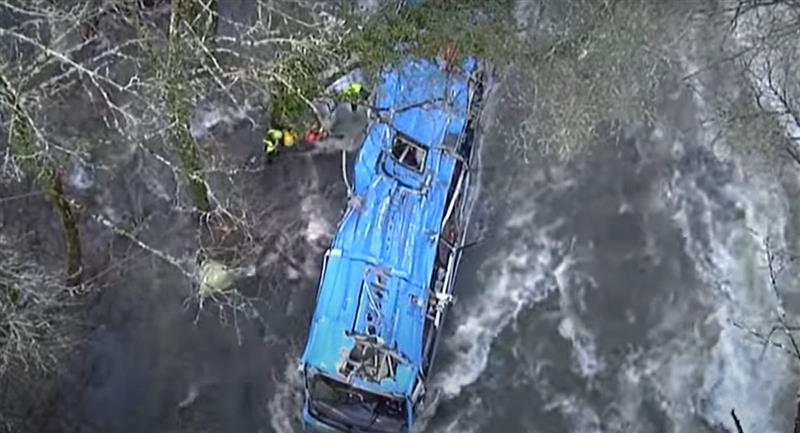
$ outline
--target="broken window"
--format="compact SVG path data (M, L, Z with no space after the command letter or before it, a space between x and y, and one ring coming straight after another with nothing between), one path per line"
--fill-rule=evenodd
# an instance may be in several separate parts
M410 168L418 172L422 171L425 164L425 160L427 152L424 147L414 142L407 137L397 134L394 139L391 151L392 155L400 162Z
M311 378L309 390L310 395L309 406L311 414L325 422L329 420L342 425L349 431L353 430L360 431L367 429L372 432L398 432L407 424L407 407L404 400L369 392L320 374L316 374Z
M367 380L379 382L387 378L393 378L397 370L399 364L403 361L400 355L380 344L374 336L354 334L355 344L347 356L339 366L339 372L347 377L354 375L358 375Z

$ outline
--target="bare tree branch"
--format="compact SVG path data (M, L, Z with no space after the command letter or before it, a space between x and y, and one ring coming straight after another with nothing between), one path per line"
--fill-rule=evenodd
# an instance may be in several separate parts
M744 433L744 431L740 422L740 421L737 416L734 409L731 410L731 415L734 421L736 428L736 433Z

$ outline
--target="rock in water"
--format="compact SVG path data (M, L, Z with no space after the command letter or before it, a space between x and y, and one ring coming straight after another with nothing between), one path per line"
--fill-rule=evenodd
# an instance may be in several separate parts
M209 295L214 293L223 292L231 288L235 279L235 272L222 263L212 260L205 261L201 267L200 274L201 288L200 290L202 295Z

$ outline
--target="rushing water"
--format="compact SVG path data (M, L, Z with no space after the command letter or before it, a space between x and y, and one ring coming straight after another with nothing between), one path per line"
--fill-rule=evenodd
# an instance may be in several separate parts
M795 196L795 182L768 176L748 176L736 158L720 158L709 149L696 115L685 115L700 109L688 92L676 91L658 127L634 129L615 143L597 146L592 154L565 165L542 159L525 163L513 156L506 133L514 129L514 107L502 83L496 91L482 139L484 168L474 227L484 241L468 254L458 280L459 300L450 316L438 371L433 378L437 398L423 429L434 432L712 432L732 430L731 408L736 410L746 431L781 432L790 430L797 373L790 357L778 350L764 350L755 340L730 324L732 320L751 322L771 317L776 307L765 269L763 238L784 239L787 221L792 221L789 198ZM296 372L288 368L270 404L275 431L291 431L298 406Z
M435 380L443 393L436 418L430 424L432 431L627 432L713 432L733 428L730 410L735 408L747 431L788 432L797 382L791 359L780 351L765 351L729 321L771 316L776 306L766 275L762 237L783 238L795 186L792 181L785 191L776 178L745 177L737 159L722 160L709 150L695 116L684 115L698 109L689 95L678 93L656 128L632 130L618 142L596 147L593 153L565 166L541 160L524 165L507 156L503 132L514 127L496 120L484 136L486 172L483 198L488 226L486 246L473 254L460 279L460 299L452 317L452 333L444 347L450 355ZM507 119L515 107L504 104L502 88L493 119Z
M781 244L793 245L797 184L792 176L752 173L745 160L715 152L700 120L704 106L685 89L674 88L653 127L632 127L567 164L543 158L519 159L512 144L518 136L522 113L530 111L519 94L531 77L511 67L493 89L480 137L482 153L481 192L474 211L472 233L482 241L467 252L457 283L458 300L450 316L432 384L435 397L419 428L429 432L642 432L707 433L733 431L730 410L735 408L747 432L774 433L789 431L798 376L793 360L778 350L767 350L730 322L735 319L752 325L773 317L777 305L765 271L763 238L767 236ZM94 312L107 324L96 332L65 385L66 407L83 431L128 432L216 431L298 433L301 390L296 365L313 305L322 251L334 228L344 201L343 188L327 188L340 179L337 155L319 155L288 160L281 169L248 177L245 190L289 204L273 213L301 226L284 273L263 284L266 306L260 310L261 326L243 320L241 346L230 328L219 328L213 315L204 315L197 326L173 288L183 284L178 276L157 271L139 256ZM256 264L277 260L266 247ZM233 133L241 141L257 142L257 137ZM225 111L211 111L215 122L226 116ZM162 222L163 231L178 223Z

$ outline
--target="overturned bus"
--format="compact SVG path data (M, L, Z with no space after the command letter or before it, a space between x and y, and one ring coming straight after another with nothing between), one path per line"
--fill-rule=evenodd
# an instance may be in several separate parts
M466 238L471 186L470 167L478 156L473 139L484 91L484 70L475 59L467 59L458 67L449 67L440 61L410 59L381 72L380 82L370 98L374 113L353 168L352 195L329 250L325 254L316 305L300 365L306 387L302 418L308 431L391 433L410 430L426 393L426 386L445 313L453 298L453 284Z

